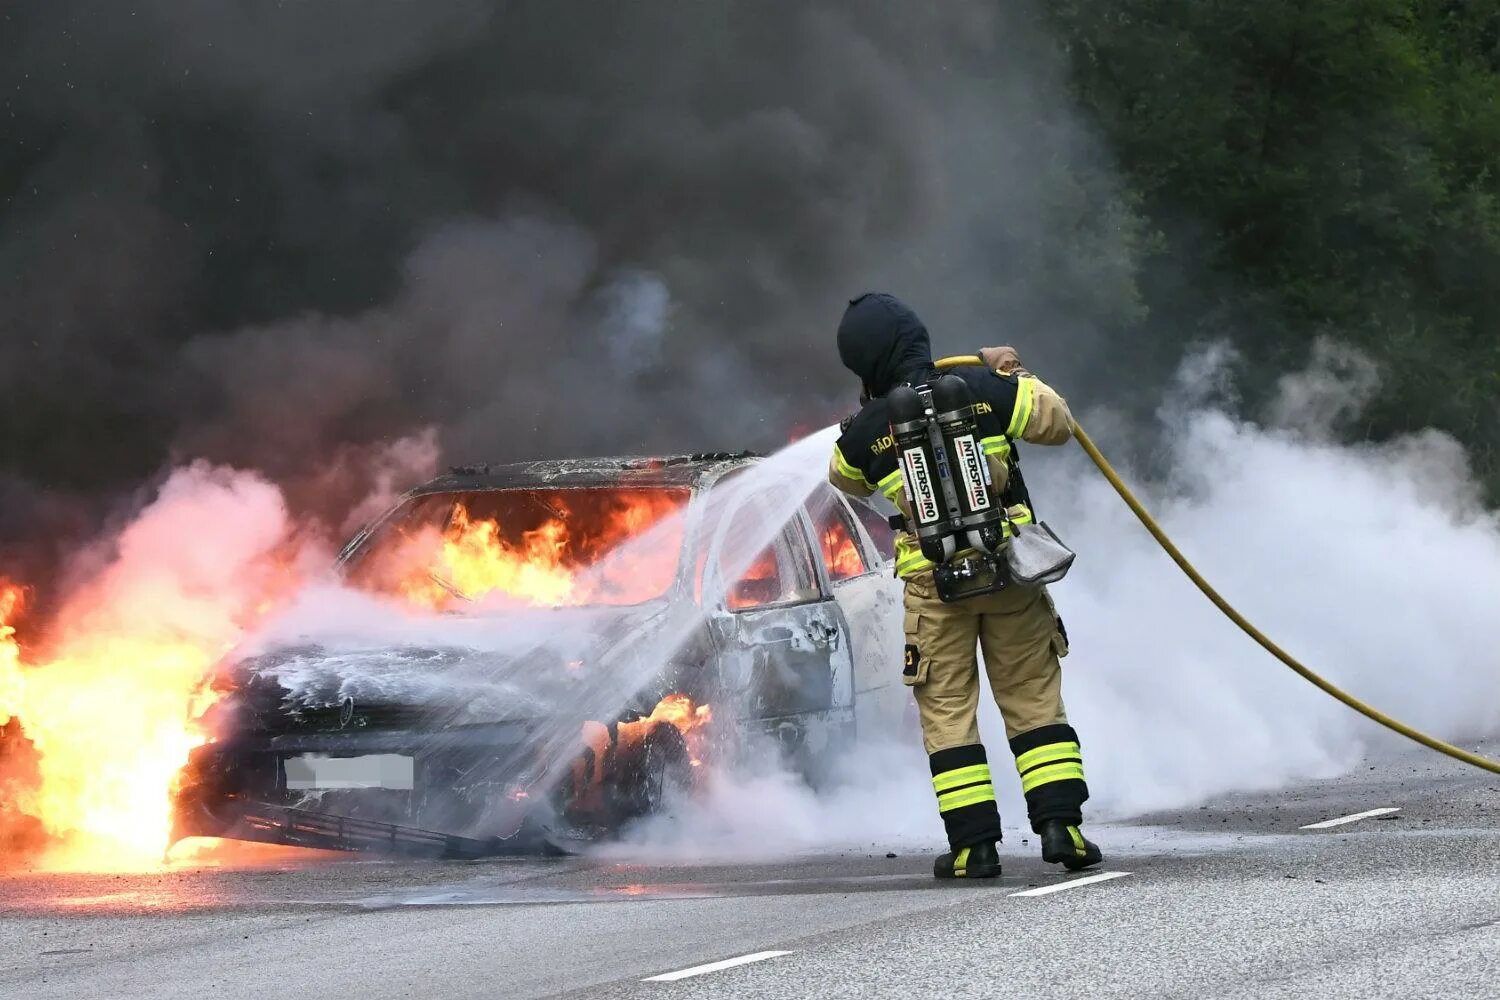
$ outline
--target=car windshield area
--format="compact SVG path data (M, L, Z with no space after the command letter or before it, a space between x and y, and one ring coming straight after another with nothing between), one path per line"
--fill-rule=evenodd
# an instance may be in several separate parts
M411 499L353 553L346 564L347 576L354 585L403 598L420 607L441 611L463 611L472 607L632 605L663 595L673 583L683 542L683 515L691 490L677 487L592 487L491 490L429 494Z

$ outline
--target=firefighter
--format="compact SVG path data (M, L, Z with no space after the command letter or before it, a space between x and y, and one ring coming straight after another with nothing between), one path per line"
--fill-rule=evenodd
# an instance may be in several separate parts
M1102 861L1098 847L1083 836L1081 806L1088 796L1078 736L1067 720L1061 695L1060 657L1067 653L1067 635L1045 588L1009 583L995 592L945 603L936 596L933 568L909 531L897 537L895 571L904 582L905 681L915 696L939 809L951 848L936 860L933 873L940 878L992 878L1001 872L996 846L1002 835L985 747L981 744L975 716L980 689L976 648L981 649L990 686L1001 713L1043 859L1077 871ZM868 293L851 301L836 334L841 361L863 381L862 409L846 421L831 460L830 482L855 497L881 492L910 517L886 406L886 394L899 384L920 385L936 378L927 329L911 309L890 294ZM1022 367L1013 348L1003 347L983 350L984 365L954 369L969 385L994 487L1015 523L1028 523L1032 516L1013 452L1014 441L1060 446L1072 437L1071 415L1062 397Z

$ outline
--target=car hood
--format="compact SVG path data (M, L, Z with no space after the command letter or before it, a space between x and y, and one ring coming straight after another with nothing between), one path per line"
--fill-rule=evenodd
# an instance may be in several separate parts
M308 636L233 660L223 674L232 694L221 715L237 715L237 725L276 729L299 723L319 728L402 727L429 728L543 718L591 711L610 688L631 695L629 677L645 682L644 655L668 610L665 602L622 608L575 608L520 612L499 617L454 617L438 621L420 639L365 642L356 636Z

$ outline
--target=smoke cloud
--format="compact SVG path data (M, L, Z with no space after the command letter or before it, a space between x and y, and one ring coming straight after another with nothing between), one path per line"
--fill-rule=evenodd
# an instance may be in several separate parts
M847 297L882 284L908 296L953 350L1008 338L1032 344L1034 363L1075 366L1099 330L1118 331L1132 313L1134 261L1120 234L1129 225L1093 140L1062 108L1061 65L1027 13L984 3L667 4L415 5L397 0L277 4L22 0L0 15L0 90L6 134L0 169L0 539L10 571L35 579L57 556L35 536L89 537L116 504L169 466L198 458L256 469L283 487L292 510L336 529L373 486L388 442L430 432L434 451L462 462L590 453L775 448L792 425L823 426L853 406L854 387L831 351L831 332Z
M1331 444L1328 422L1351 415L1351 400L1369 397L1376 387L1366 361L1326 345L1312 369L1283 379L1274 412L1294 419L1281 426L1257 426L1213 405L1161 413L1170 477L1146 485L1145 496L1170 535L1226 597L1293 654L1357 697L1444 738L1458 740L1500 732L1500 672L1494 651L1500 634L1485 600L1500 583L1500 519L1484 507L1460 445L1432 430L1374 447ZM1309 686L1254 645L1192 588L1096 474L1074 459L1044 491L1048 517L1085 553L1058 595L1078 652L1067 661L1072 713L1088 744L1098 806L1115 813L1186 804L1227 789L1266 788L1346 770L1365 752L1401 741Z

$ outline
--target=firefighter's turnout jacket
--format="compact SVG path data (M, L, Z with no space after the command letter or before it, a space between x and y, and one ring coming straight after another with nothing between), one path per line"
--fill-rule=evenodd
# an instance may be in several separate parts
M1011 584L999 592L946 604L936 597L931 563L922 554L914 536L904 531L896 541L896 573L905 581L903 678L915 695L938 802L954 850L1000 837L999 819L985 750L975 720L980 687L975 647L981 649L992 692L1002 713L1034 829L1050 818L1078 825L1087 794L1077 733L1068 725L1062 701L1059 657L1067 655L1066 633L1044 588ZM935 376L926 328L910 309L890 295L868 294L852 301L839 328L839 351L846 366L863 380L867 402L846 422L831 459L829 477L833 486L858 497L880 491L910 517L884 396L895 385L924 383ZM1029 372L1006 374L973 365L952 370L967 382L976 402L976 416L995 488L1016 524L1031 521L1030 502L1015 473L1014 442L1061 445L1071 438L1072 420L1064 399Z

